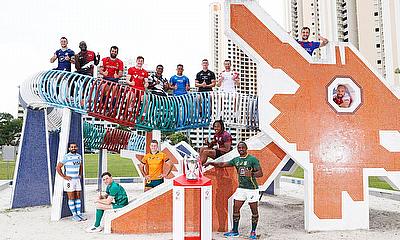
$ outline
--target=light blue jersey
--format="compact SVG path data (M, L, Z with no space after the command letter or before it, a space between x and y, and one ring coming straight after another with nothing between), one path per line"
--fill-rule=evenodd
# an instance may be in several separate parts
M80 167L82 162L82 158L80 154L76 153L76 154L71 153L67 153L61 162L64 165L65 169L65 175L70 177L73 179L79 179Z

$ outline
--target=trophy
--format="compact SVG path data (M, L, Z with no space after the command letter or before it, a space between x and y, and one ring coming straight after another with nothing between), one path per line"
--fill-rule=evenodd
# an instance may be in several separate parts
M185 156L184 163L185 161L185 171L186 179L192 181L196 181L200 178L202 177L202 168L201 163L198 158L196 158L192 156Z

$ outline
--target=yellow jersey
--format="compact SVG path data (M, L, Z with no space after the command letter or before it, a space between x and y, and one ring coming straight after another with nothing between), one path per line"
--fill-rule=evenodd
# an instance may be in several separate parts
M150 177L149 181L150 180L156 180L161 179L160 176L163 172L164 163L169 160L168 159L167 155L163 152L158 151L156 154L149 153L144 156L142 160L142 163L148 166L148 174Z

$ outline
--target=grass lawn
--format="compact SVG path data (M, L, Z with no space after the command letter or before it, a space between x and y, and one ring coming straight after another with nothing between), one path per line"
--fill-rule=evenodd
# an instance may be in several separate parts
M384 181L380 180L379 177L371 176L373 177L369 177L369 187L376 188L391 190L394 190L389 184ZM303 179L304 177L304 170L300 167L298 167L292 175L289 175L285 174L284 176L299 178Z
M107 154L108 164L108 171L115 177L137 177L138 174L133 164L132 160L127 158L123 158L118 154ZM96 178L98 169L98 154L85 154L85 178Z
M0 160L0 180L12 179L13 177L14 169L15 165L15 161L10 162L6 161Z
M120 154L108 154L108 171L115 177L137 177L138 174L131 160L127 158L123 158L118 155ZM98 154L85 154L85 178L96 178L98 169ZM14 170L15 162L9 162L9 169L7 169L7 162L0 160L0 180L12 179Z
M137 177L138 174L131 160L127 158L123 158L118 155L120 154L108 154L108 171L115 177ZM98 162L98 154L85 154L85 178L97 178ZM7 162L0 160L0 180L12 179L14 170L15 162ZM378 177L369 177L369 187L391 190L393 190L388 183L379 179ZM284 175L286 176L298 178L304 178L304 171L302 168L298 167L295 172L291 175ZM7 169L7 164L10 166Z

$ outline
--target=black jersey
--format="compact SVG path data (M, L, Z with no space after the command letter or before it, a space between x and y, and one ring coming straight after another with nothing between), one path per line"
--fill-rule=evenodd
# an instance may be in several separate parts
M196 79L200 85L201 84L204 82L208 85L210 85L214 79L215 82L215 76L214 72L210 71L211 70L203 71L203 70L196 74ZM200 92L211 91L212 91L212 87L199 87L198 91Z

